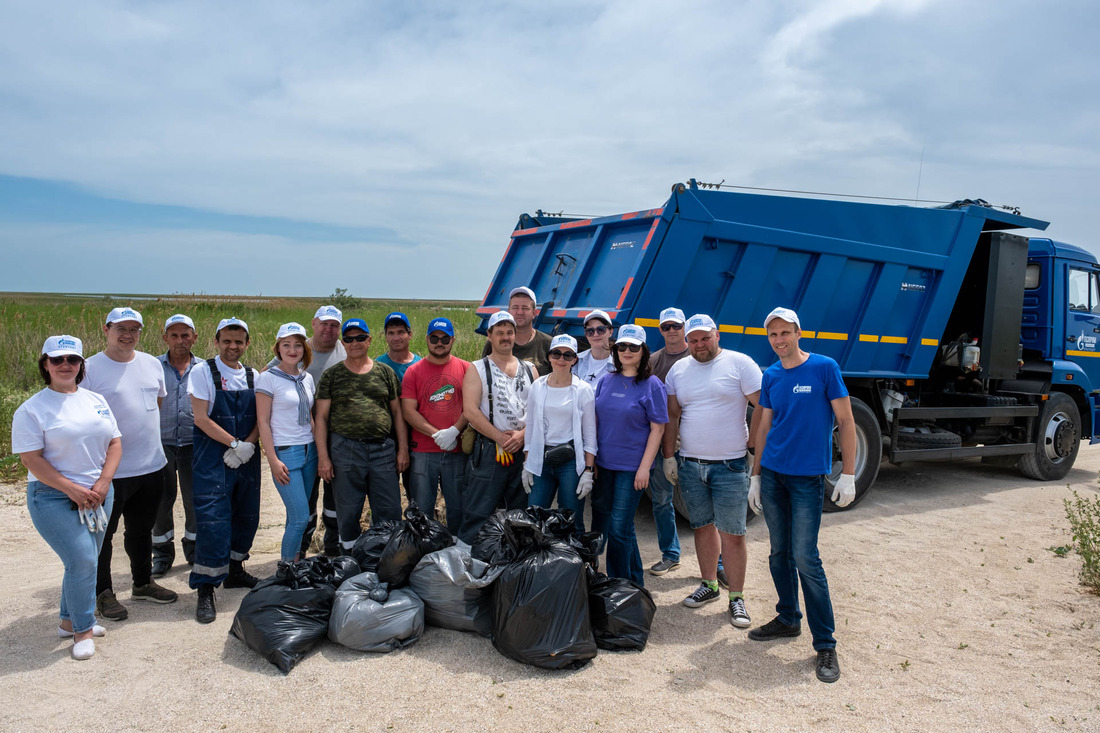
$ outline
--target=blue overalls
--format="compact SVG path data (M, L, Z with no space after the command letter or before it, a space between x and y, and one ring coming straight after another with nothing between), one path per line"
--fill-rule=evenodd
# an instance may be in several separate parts
M197 532L194 561L188 584L194 589L201 585L220 585L229 573L230 561L247 560L258 527L260 500L260 451L256 452L248 463L234 470L224 463L223 456L227 448L195 427L192 463L193 469L193 501ZM256 413L253 370L246 366L247 390L223 390L221 376L213 359L207 359L215 390L212 412L208 415L217 425L239 440L244 440L256 426Z

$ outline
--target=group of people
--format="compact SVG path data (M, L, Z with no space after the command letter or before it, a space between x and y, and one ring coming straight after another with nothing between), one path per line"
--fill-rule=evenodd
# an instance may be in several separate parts
M182 546L201 624L216 619L215 587L253 587L258 580L244 569L258 525L261 453L287 510L280 558L291 561L304 557L316 528L320 498L326 555L350 552L361 532L360 517L368 502L373 521L401 518L401 483L410 501L431 512L441 491L448 527L469 544L497 509L556 505L574 511L577 532L584 532L585 502L591 502L591 528L605 538L607 574L645 584L633 520L644 489L651 493L661 558L648 572L662 576L680 565L673 495L677 482L688 510L703 582L683 603L693 609L720 598L719 582L727 586L730 623L744 629L752 624L744 602L746 509L764 513L771 537L770 569L779 597L777 618L748 633L754 641L796 636L802 631L796 585L801 580L822 681L839 678L828 588L816 546L826 474L831 471L833 421L839 429L844 465L832 499L842 506L853 499L854 422L836 362L799 349L800 325L796 313L779 307L764 322L778 361L764 373L744 354L720 348L718 328L710 316L666 308L658 321L665 346L651 355L644 327L624 323L615 335L611 316L597 309L584 316L585 351L570 334L551 336L532 327L538 304L533 290L517 286L509 295L509 308L489 316L483 358L470 363L451 354L458 337L450 320L436 317L427 327L424 358L412 353L412 324L402 312L390 313L383 322L387 353L370 358L371 328L328 304L315 312L311 333L293 321L279 327L271 360L258 372L240 361L250 342L247 322L223 318L213 335L217 356L202 361L191 353L197 337L193 319L178 313L164 323L165 353L157 358L137 350L144 319L132 308L115 308L105 320L106 349L84 360L81 339L66 335L47 338L38 366L47 387L19 407L13 422L13 447L28 469L28 505L35 526L65 563L58 634L74 637L73 658L87 659L95 652L93 639L106 633L95 618L126 619L111 583L111 540L121 518L133 580L132 599L171 604L178 595L156 583L175 563L173 505L181 494L186 518ZM752 446L758 458L749 476L745 457ZM751 426L745 419L747 405L755 406Z

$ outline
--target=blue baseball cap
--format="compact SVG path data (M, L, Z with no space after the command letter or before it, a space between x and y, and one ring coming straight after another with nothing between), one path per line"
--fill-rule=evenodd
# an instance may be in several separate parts
M407 329L411 331L411 324L406 314L399 312L392 312L385 317L383 329L387 328L391 325L393 321L397 321L403 324Z
M341 330L341 335L344 335L350 328L358 328L368 335L370 335L370 331L365 321L359 318L349 318L342 323Z
M431 321L427 329L428 334L436 331L440 331L449 336L454 336L454 330L453 325L447 318L436 318Z

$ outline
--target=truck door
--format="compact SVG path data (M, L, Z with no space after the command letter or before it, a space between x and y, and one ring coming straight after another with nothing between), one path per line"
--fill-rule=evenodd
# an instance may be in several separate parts
M1093 385L1100 384L1100 350L1097 345L1100 334L1100 292L1096 272L1072 266L1068 266L1067 303L1068 310L1065 322L1065 345L1067 358L1077 363L1085 372Z

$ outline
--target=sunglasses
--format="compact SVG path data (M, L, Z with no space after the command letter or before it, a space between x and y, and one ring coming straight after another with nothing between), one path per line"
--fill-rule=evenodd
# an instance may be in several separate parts
M674 330L680 330L683 328L683 324L677 323L671 323L667 324L660 325L660 330L663 332L668 332Z
M567 362L570 362L576 360L577 356L574 352L565 352L556 350L554 351L550 351L548 355L551 359L561 359Z
M584 328L587 336L597 335L601 335L609 331L609 327L600 325L602 326Z
M83 362L83 358L81 356L73 355L65 355L67 356L48 357L50 364L56 367L66 363L73 366L78 366Z
M361 343L367 341L370 335L364 334L360 335L354 336L343 336L341 340L345 343L349 343L357 342Z
M615 347L619 353L623 353L629 351L632 353L636 353L640 352L642 348L640 344L636 344L618 343Z
M439 344L446 345L450 344L452 340L452 336L439 336L429 335L428 340L432 345Z

